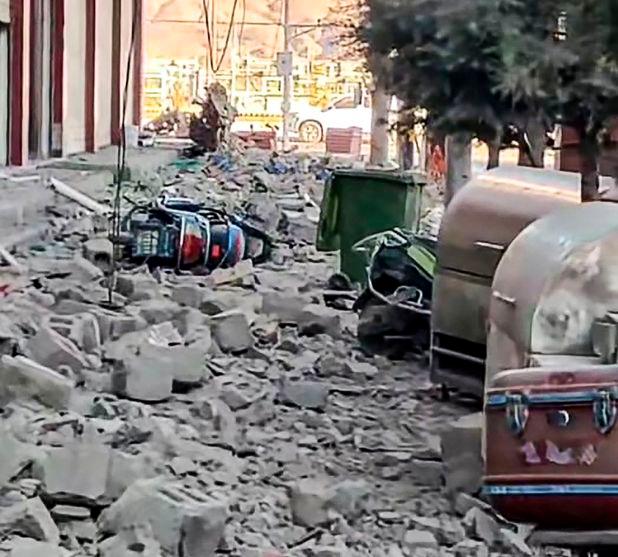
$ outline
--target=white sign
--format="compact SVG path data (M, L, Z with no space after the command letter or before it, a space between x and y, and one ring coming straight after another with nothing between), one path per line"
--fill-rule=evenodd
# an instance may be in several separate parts
M280 77L286 76L290 76L292 74L293 62L293 57L291 52L281 52L277 54L277 72Z

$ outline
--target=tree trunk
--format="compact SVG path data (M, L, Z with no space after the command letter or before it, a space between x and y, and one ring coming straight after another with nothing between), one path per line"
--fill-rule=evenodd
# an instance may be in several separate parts
M413 169L414 159L414 146L409 132L400 132L398 135L398 156L400 169L405 171Z
M546 147L546 130L543 122L538 119L532 119L526 123L525 129L520 132L519 151L519 156L518 165L531 167L544 168L544 155ZM527 146L524 142L527 137Z
M599 149L596 134L589 135L580 134L581 178L581 201L593 201L599 199Z
M467 133L458 133L447 136L446 141L446 162L447 168L446 175L445 198L445 203L447 206L456 194L468 181L471 177L471 135Z
M389 112L391 97L383 86L378 81L372 93L372 122L371 137L370 164L373 166L386 166L388 162L389 132Z
M487 142L488 152L489 156L488 157L487 169L490 170L496 168L500 165L500 153L501 141L499 138L498 140Z

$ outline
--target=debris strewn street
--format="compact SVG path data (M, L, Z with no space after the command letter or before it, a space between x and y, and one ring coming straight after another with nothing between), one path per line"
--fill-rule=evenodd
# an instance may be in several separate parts
M322 193L317 159L306 165L295 155L274 161L265 152L249 150L242 155L196 159L193 169L167 165L150 181L127 183L127 197L153 196L163 189L233 209L243 208L250 221L268 232L275 241L271 260L255 266L247 262L206 275L131 266L118 270L111 304L107 295L111 246L96 218L98 203L108 207L109 189L95 203L58 191L44 241L18 249L7 264L19 264L21 275L5 274L8 287L2 302L0 388L3 412L0 461L0 555L203 557L222 555L269 557L294 555L331 556L531 555L523 532L494 515L488 506L473 496L480 486L481 415L437 399L422 362L396 362L363 353L357 345L355 313L324 304L326 282L335 269L332 257L315 252L316 207ZM273 171L273 161L286 172Z

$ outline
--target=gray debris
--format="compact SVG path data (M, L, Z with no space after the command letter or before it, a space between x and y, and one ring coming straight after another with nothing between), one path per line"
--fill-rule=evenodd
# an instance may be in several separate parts
M138 354L129 351L122 360L122 365L115 367L112 373L112 391L117 395L145 402L156 402L166 400L171 395L172 391L176 362L174 356L174 352L167 347L159 347L147 342L139 348Z
M3 488L8 482L14 478L27 466L28 466L37 455L37 450L31 445L18 441L11 432L3 429L0 432L0 447L2 447L2 456L0 459L0 488Z
M224 384L221 389L220 396L221 399L231 410L236 411L244 409L250 406L252 402L252 400L248 398L237 388L231 384Z
M69 557L69 553L58 545L24 538L16 538L10 541L10 551L7 557Z
M214 316L212 320L212 333L215 340L220 349L227 353L238 354L244 352L253 346L254 340L246 316L238 311L230 311Z
M150 524L146 523L144 524L128 526L119 531L120 533L105 540L99 544L99 557L161 557L161 546L158 541L154 539Z
M176 457L170 462L169 466L172 472L177 476L182 476L196 472L197 468L195 464L191 459L183 457Z
M191 557L213 557L216 550L223 536L227 514L227 504L223 501L206 496L200 492L187 489L180 485L159 478L151 480L140 480L131 485L118 500L103 512L99 520L100 532L117 534L124 528L147 523L151 526L154 538L161 544L162 549L176 556Z
M35 400L47 406L58 409L67 409L70 405L74 383L59 373L36 362L22 356L12 357L3 355L0 359L0 400L5 404L12 400Z
M301 335L312 336L320 334L325 334L334 338L338 338L341 333L341 318L339 312L323 305L315 304L310 304L304 307L298 321L299 332Z
M100 504L106 502L108 480L112 459L112 449L94 440L86 439L76 439L73 443L61 448L50 448L47 453L47 457L37 464L35 471L36 476L42 481L44 492L47 498L59 504L86 505Z
M159 299L154 299L141 302L136 306L139 316L145 320L148 324L157 324L174 320L181 310L180 306L176 303L172 301Z
M106 268L111 263L113 252L113 243L107 238L94 238L85 242L84 243L82 249L84 258L95 265L100 268Z
M160 287L156 280L150 274L140 273L131 274L121 273L116 276L116 291L122 295L134 301L143 300L149 300L157 297Z
M85 507L80 507L68 505L56 505L51 510L51 515L57 523L87 520L91 518L91 510Z
M290 324L297 324L301 321L305 307L307 306L308 301L306 297L291 295L290 294L276 291L267 291L262 292L263 300L263 313L276 317L280 322Z
M402 545L405 553L412 556L416 555L418 550L427 549L438 549L439 545L435 536L430 532L422 530L410 530L405 533Z
M98 321L92 314L86 313L81 313L68 316L60 316L56 315L48 316L44 321L44 325L55 331L63 337L72 341L75 345L88 353L91 353L99 349L101 344L101 335Z
M441 438L442 456L444 467L445 483L447 491L454 496L459 492L474 494L480 489L483 473L483 465L481 453L482 429L483 418L481 412L460 418L443 431Z
M330 493L326 486L321 482L310 479L306 479L299 482L290 488L289 493L290 506L294 523L303 526L312 528L329 521L328 507L330 498Z
M534 555L533 550L529 547L521 536L507 528L502 528L500 531L500 541L505 550L508 551L509 555L526 557Z
M412 479L415 483L436 489L441 488L443 484L443 463L436 461L412 459L408 465L408 470Z
M138 525L132 525L121 529L117 535L107 539L99 544L99 557L161 557L161 547L159 543L153 536L152 529L149 523Z
M463 540L454 546L453 549L455 557L489 557L489 549L484 543L473 540Z
M463 519L463 524L472 538L483 541L490 547L494 545L500 534L500 526L494 518L488 514L477 508L471 508Z
M169 353L175 364L172 369L174 382L184 385L194 385L199 383L204 379L206 358L206 353L210 346L206 346L201 343L196 343L190 346L177 346L169 348Z
M320 480L312 479L304 479L289 487L288 492L291 511L295 523L301 526L315 527L328 521L331 517L329 511L333 511L350 519L359 517L366 511L369 495L369 488L365 482L348 480L329 486Z
M302 408L323 410L327 405L330 388L328 384L314 381L294 381L284 380L279 393L279 397L281 402Z
M89 367L87 359L85 358L74 343L49 327L43 326L36 335L27 342L26 349L35 361L50 368L57 368L64 365L72 369L73 372L78 373L83 369Z
M192 284L190 285L181 285L174 288L172 292L172 301L182 306L193 308L200 308L205 296L205 289L199 285Z
M0 536L4 537L10 535L19 535L31 538L35 540L57 544L59 543L59 532L47 509L41 500L37 497L5 507L0 507Z

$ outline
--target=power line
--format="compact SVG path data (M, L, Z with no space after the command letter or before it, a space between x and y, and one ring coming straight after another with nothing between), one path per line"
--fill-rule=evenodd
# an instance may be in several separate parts
M214 73L217 74L221 68L225 58L228 49L232 31L234 25L235 15L238 3L238 0L234 0L232 11L226 37L224 46L218 63L216 69L214 69Z
M214 59L212 47L212 40L210 28L210 24L207 3L206 5L206 0L202 0L203 9L204 13L204 21L206 30L207 42L208 53L207 60L207 67L209 63L210 65L211 71L214 67Z

